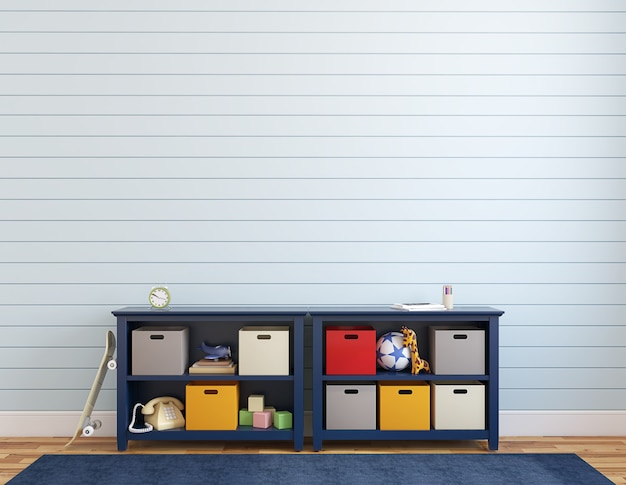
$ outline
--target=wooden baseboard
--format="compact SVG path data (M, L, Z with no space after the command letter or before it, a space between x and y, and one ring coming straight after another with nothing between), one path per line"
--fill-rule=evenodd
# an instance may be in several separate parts
M500 436L626 436L626 411L500 411ZM9 437L60 437L72 435L80 417L80 412L68 411L49 412L5 411L0 413L0 436ZM99 411L92 416L102 422L102 427L96 431L96 435L104 437L116 436L116 411ZM306 412L305 417L305 436L310 437L312 433L311 412Z
M500 427L500 436L626 436L626 411L500 411L499 417Z
M76 428L81 415L81 411L51 411L47 412L41 411L5 411L0 413L0 436L9 437L55 437L72 436ZM100 436L116 436L116 411L101 411L94 413L93 419L101 420L103 426L95 432Z

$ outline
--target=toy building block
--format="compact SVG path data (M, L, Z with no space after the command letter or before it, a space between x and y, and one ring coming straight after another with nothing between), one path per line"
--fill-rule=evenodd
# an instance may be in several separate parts
M253 412L253 427L258 428L269 428L273 423L273 413L270 411L263 411L259 412Z
M288 411L277 411L274 415L274 427L278 429L291 429L293 426L293 420L292 413Z
M248 410L252 412L260 412L264 411L264 395L250 395L248 398Z
M247 409L243 408L239 410L239 425L242 426L252 426L253 424L253 412L252 412Z

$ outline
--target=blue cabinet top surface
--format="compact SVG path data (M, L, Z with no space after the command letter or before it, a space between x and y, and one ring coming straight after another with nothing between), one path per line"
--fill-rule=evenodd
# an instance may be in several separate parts
M464 316L480 315L499 316L503 314L503 310L481 306L455 306L453 310L435 310L405 311L393 309L388 306L353 306L349 305L341 306L213 306L173 306L163 310L155 310L147 305L143 306L131 306L112 311L114 316L182 316L223 315L278 315L303 316L307 315L318 316L356 316L431 315Z

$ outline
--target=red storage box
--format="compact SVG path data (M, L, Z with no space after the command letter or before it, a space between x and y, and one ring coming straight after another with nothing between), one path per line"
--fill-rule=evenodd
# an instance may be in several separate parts
M376 333L374 328L370 326L327 326L326 331L326 375L376 375Z

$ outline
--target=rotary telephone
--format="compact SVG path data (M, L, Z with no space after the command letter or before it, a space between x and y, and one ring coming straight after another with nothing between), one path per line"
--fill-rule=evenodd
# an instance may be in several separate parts
M185 420L181 412L184 408L183 402L171 396L163 396L151 400L144 405L138 402L133 408L132 419L128 429L133 433L143 433L155 430L166 430L183 427L185 426ZM139 407L143 407L141 411L144 416L145 428L134 428L136 416L136 412Z

